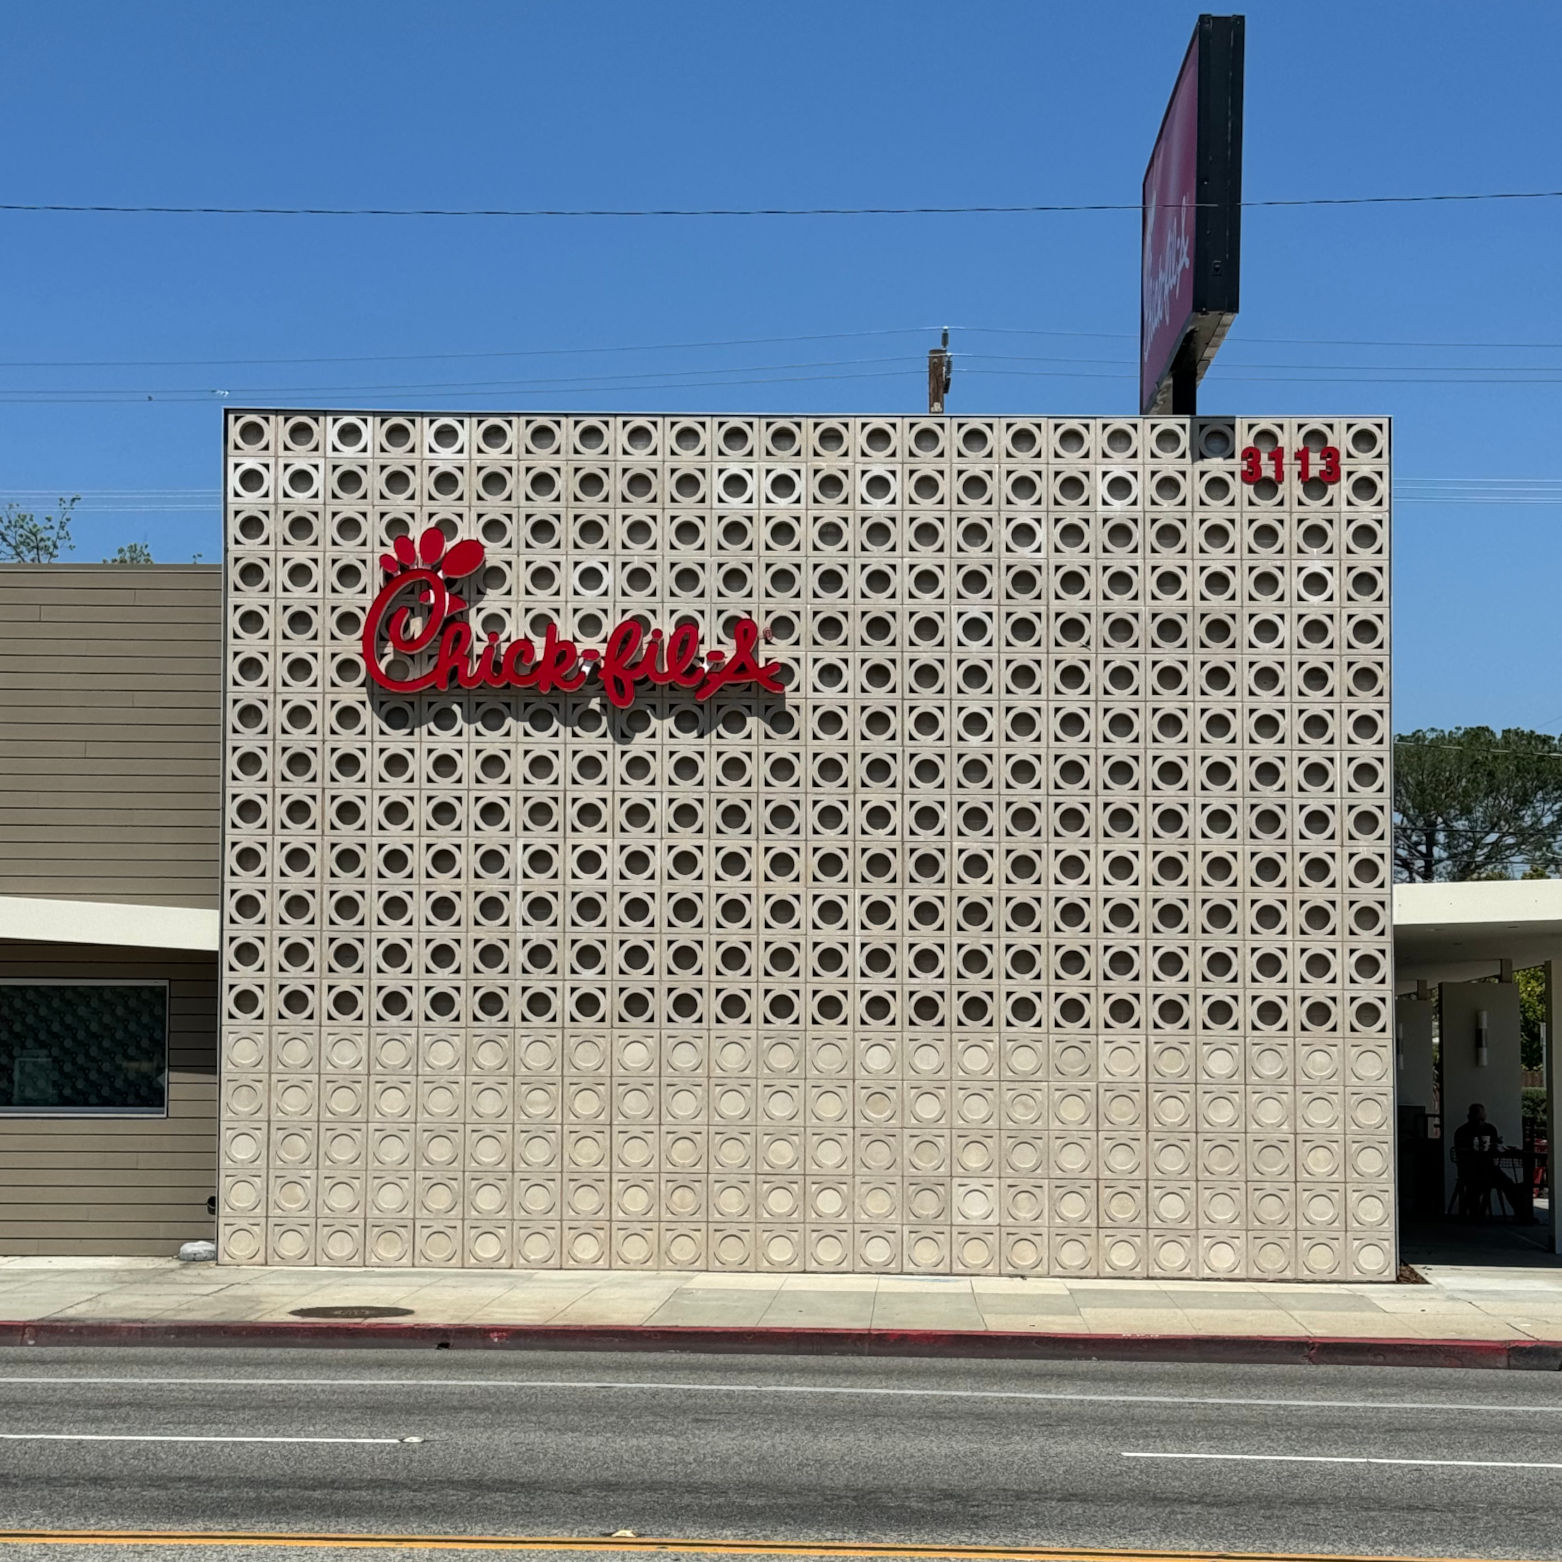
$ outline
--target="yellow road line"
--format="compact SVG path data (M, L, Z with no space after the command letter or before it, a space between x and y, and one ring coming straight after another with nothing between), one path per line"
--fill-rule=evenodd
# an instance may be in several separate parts
M349 1549L544 1551L634 1554L733 1555L782 1558L929 1559L951 1562L1463 1562L1467 1559L1387 1556L1358 1557L1339 1554L1137 1550L1049 1547L1008 1547L877 1543L779 1542L658 1537L505 1536L417 1535L99 1530L0 1530L0 1544L133 1545L336 1548Z

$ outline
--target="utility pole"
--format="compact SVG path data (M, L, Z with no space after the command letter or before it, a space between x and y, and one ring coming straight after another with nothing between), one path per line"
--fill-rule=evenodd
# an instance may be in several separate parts
M949 350L949 328L943 328L941 346L930 350L928 356L928 411L930 415L939 415L945 412L945 398L950 388L952 376L952 360Z

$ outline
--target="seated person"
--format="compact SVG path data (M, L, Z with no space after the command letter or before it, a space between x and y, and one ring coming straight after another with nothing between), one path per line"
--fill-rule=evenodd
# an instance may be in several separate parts
M1498 1163L1498 1154L1504 1143L1499 1129L1487 1120L1484 1104L1474 1103L1469 1106L1466 1122L1455 1131L1453 1142L1455 1156L1472 1210L1482 1206L1487 1195L1494 1190L1502 1196L1520 1219L1533 1219L1532 1207L1524 1189L1505 1174Z

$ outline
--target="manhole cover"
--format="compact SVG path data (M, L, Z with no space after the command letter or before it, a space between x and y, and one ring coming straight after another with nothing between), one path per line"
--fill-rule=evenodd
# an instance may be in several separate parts
M292 1310L290 1316L307 1319L354 1320L364 1320L411 1316L414 1310L402 1307L362 1305L308 1307Z

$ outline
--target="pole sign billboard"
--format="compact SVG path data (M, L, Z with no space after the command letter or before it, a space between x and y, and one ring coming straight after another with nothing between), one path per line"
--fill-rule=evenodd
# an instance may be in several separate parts
M1193 413L1195 389L1236 314L1239 300L1244 18L1201 15L1183 61L1144 176L1142 198L1140 412Z

